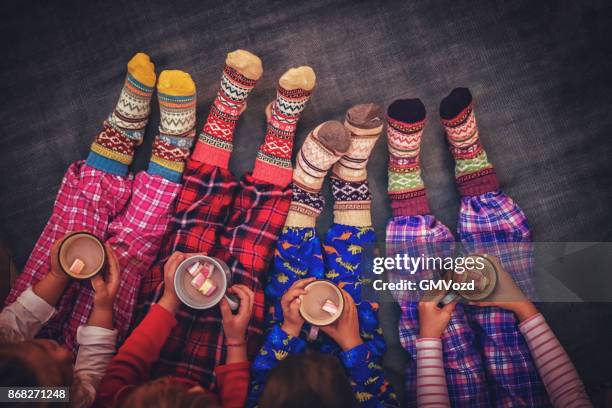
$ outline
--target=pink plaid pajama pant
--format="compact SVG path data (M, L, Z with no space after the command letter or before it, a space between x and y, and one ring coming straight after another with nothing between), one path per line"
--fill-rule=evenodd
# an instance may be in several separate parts
M6 304L12 303L25 290L43 278L50 271L50 252L53 244L67 233L84 230L111 244L119 260L121 275L120 285L114 306L114 321L120 343L126 337L131 321L142 277L150 269L156 258L173 212L175 199L180 191L180 184L170 182L161 177L143 172L125 177L110 174L86 165L83 160L71 165L67 170L56 198L52 215L37 242L23 270L6 300ZM76 353L76 332L79 326L86 324L92 308L93 294L90 281L71 281L56 307L57 313L38 336L54 339Z

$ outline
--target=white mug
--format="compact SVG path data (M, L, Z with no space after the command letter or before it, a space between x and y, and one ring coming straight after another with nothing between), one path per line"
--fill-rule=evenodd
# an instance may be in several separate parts
M227 289L231 284L231 272L227 264L220 259L203 255L194 255L181 262L178 267L174 277L174 283L176 292L179 299L186 305L194 309L206 309L214 307L225 297L228 301L230 308L234 311L238 309L239 303L238 299L232 295L227 293ZM208 297L203 295L194 288L190 283L193 278L188 272L188 269L197 262L214 264L214 270L211 278L215 283L217 287L213 295Z
M344 305L344 300L342 294L336 285L327 280L320 279L309 283L304 289L307 293L300 297L301 301L299 310L302 317L305 321L311 324L311 328L308 336L309 340L315 340L318 335L319 327L330 325L336 321L342 314ZM330 316L327 312L322 311L322 307L326 300L332 300L337 306L338 310L335 314Z

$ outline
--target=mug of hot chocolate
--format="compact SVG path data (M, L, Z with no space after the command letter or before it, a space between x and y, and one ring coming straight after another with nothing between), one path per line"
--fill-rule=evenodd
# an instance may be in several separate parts
M480 301L489 297L495 289L497 282L497 270L502 268L499 260L495 257L484 254L473 254L464 258L467 260L472 258L473 262L466 262L466 269L461 273L454 271L451 278L453 283L457 284L460 289L452 291L445 295L439 303L448 304L458 297L471 301ZM466 289L461 289L462 287L466 287Z
M174 283L176 292L179 299L186 305L194 309L206 309L211 308L218 304L225 296L232 310L237 310L239 306L238 298L226 292L231 283L231 272L227 264L220 259L203 255L195 255L184 260L178 267L174 277Z
M304 289L307 293L301 296L300 313L304 320L312 325L313 329L309 336L312 340L317 335L318 327L326 326L332 324L341 316L344 305L344 300L342 294L336 285L329 281L325 280L316 280L307 285Z
M62 241L59 248L59 264L62 270L73 279L83 280L91 278L104 270L107 255L102 241L94 235L87 232L82 231L67 235Z

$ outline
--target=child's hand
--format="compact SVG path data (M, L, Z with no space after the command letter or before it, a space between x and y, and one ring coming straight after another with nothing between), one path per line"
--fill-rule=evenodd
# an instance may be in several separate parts
M349 350L363 343L359 331L360 332L357 308L351 295L342 289L340 289L344 300L344 306L341 316L333 323L327 326L321 327L321 330L329 336L340 346L343 351Z
M241 284L236 284L228 289L228 292L238 297L240 301L240 305L237 313L233 314L228 302L225 296L220 303L220 309L222 317L222 322L226 344L232 345L243 344L245 340L247 328L251 318L254 299L254 292L246 286Z
M56 240L51 249L50 256L50 266L51 264L49 275L58 280L68 281L70 278L62 269L59 262L59 251L61 244L65 237L72 233L69 233Z
M304 322L299 310L301 302L300 297L308 292L304 288L305 286L315 280L315 278L308 278L306 279L298 280L291 286L281 299L281 304L284 320L281 327L283 331L292 336L298 337Z
M99 274L95 276L90 280L95 293L94 294L93 309L88 321L88 325L101 327L109 329L113 329L113 305L119 287L120 279L120 269L119 262L113 249L110 244L105 243L105 246L108 259L108 266L106 280Z
M225 339L225 343L227 347L226 364L248 361L247 355L246 338L246 331L251 318L254 299L254 292L246 286L241 284L237 284L229 288L228 292L238 297L240 301L240 305L237 313L233 314L228 302L224 296L219 305L222 317L222 322Z
M511 276L504 268L500 260L496 257L487 254L487 259L495 264L497 272L497 281L494 292L484 301L470 302L471 305L482 306L495 306L513 312L521 322L538 313L537 309L516 284Z
M421 338L440 338L447 327L451 318L453 312L458 301L458 299L455 300L441 308L437 307L440 300L444 297L444 293L440 293L438 296L420 301L418 306L419 316L419 333Z
M55 306L63 294L64 291L70 280L69 276L63 272L59 264L59 259L58 257L60 244L65 237L62 237L55 242L52 247L50 253L50 271L40 281L35 284L32 289L34 293L45 301L51 306Z
M112 310L114 302L119 286L120 277L119 264L118 260L114 251L110 244L105 243L105 245L108 261L107 275L105 280L99 273L90 280L95 293L94 296L94 308L105 309Z
M179 251L176 251L169 257L164 266L164 292L160 299L157 303L169 312L173 314L177 311L180 306L180 301L177 296L174 285L174 277L177 269L181 262L192 254L185 254Z

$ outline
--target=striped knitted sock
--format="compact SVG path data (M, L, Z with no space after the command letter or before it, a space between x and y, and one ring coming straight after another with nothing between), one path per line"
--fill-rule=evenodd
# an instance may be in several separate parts
M351 133L351 142L348 152L332 167L332 190L334 198L334 223L356 226L371 226L371 196L368 188L366 167L371 152L383 129L383 113L380 107L372 103L356 105L347 111L344 125Z
M350 146L350 133L339 121L329 121L320 125L309 134L303 144L298 154L296 166L293 172L292 193L292 199L285 226L292 227L315 227L316 219L324 207L324 199L320 192L324 178L329 170L348 150Z
M156 79L154 66L149 57L143 53L137 53L128 63L128 72L118 101L115 109L104 123L103 129L97 136L91 146L91 150L87 159L87 164L95 168L117 175L125 175L128 171L128 166L132 163L135 147L141 144L143 139L150 112L150 102Z
M158 96L160 108L160 119L159 134L155 139L148 169L148 173L158 175L172 182L180 183L185 164L195 137L196 109L196 89L195 84L189 74L179 70L167 70L160 74L158 85Z
M200 136L191 159L227 169L233 147L233 138L236 125L240 115L246 108L246 100L263 72L261 60L255 55L243 50L237 50L228 54L225 62L225 66L220 83L220 87Z
M493 165L489 162L485 151L479 138L479 134L474 112L472 96L468 88L455 88L448 96L441 101L440 108L441 121L445 129L451 152L455 160L455 174L460 194L464 196L478 195L499 189L499 185Z
M293 148L293 142L300 116L308 101L315 85L316 79L314 71L310 67L305 66L297 68L293 68L284 73L279 80L276 100L268 105L266 110L267 120L267 127L265 139L258 152L253 171L254 178L282 187L286 186L291 182L292 174L291 156Z
M426 121L426 110L420 99L401 99L393 102L389 107L387 113L388 122L387 137L389 153L388 178L388 192L391 203L392 212L394 216L426 214L430 212L427 201L425 187L422 179L419 158L421 140Z

